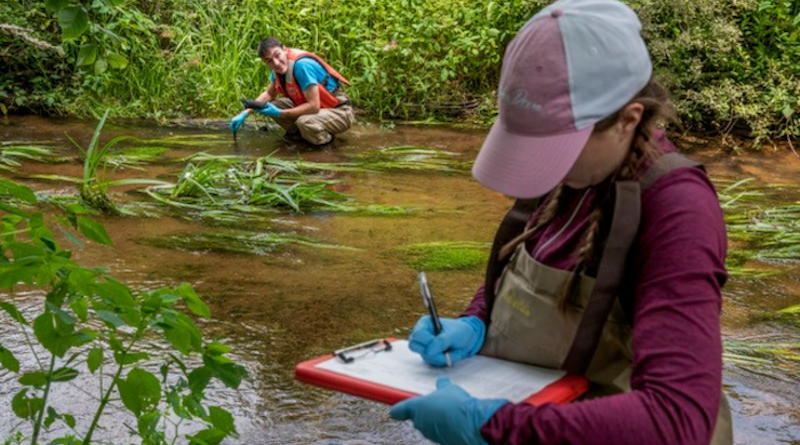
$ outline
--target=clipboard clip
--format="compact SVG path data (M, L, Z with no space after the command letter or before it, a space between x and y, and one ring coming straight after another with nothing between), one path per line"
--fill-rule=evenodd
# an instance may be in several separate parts
M385 351L387 352L392 350L391 342L385 339L378 339L369 341L334 351L334 355L344 363L348 364L353 362L357 359L362 358L370 354Z

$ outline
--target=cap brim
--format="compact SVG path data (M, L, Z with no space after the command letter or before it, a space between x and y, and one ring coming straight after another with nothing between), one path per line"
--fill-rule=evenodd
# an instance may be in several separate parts
M593 130L593 125L574 132L543 137L522 135L508 131L503 124L501 115L489 131L472 169L473 176L483 185L506 195L516 198L533 198L541 196L555 188L566 176L585 146Z

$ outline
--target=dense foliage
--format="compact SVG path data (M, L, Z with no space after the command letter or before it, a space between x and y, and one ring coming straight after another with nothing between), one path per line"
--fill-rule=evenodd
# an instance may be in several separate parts
M76 232L89 240L104 244L112 243L104 227L85 215L89 210L77 204L70 205L52 229L50 218L38 209L39 201L31 188L0 178L0 320L29 347L22 349L12 346L14 335L5 336L0 343L0 369L3 373L5 390L15 392L9 406L2 407L23 420L0 438L5 443L44 443L74 445L96 443L109 406L125 407L137 420L130 433L140 436L142 445L166 445L185 435L190 444L213 445L236 433L232 415L222 407L207 405L206 389L216 382L235 390L246 375L246 370L227 357L232 348L218 341L207 340L191 316L210 318L210 310L189 284L168 288L134 290L101 269L81 266L72 259L72 251L61 248L57 232L78 247L84 246ZM87 396L79 408L91 407L92 416L74 415L79 405L54 396L67 382L79 386Z
M22 0L0 5L0 22L31 30L24 36L0 27L0 61L10 69L0 71L0 103L13 113L28 111L88 115L110 106L116 115L162 118L185 116L229 116L238 110L239 97L255 97L266 84L268 71L256 56L257 43L271 34L291 45L319 53L353 82L349 91L357 107L383 119L471 114L488 120L494 113L494 96L503 50L518 28L547 1L539 0L476 1L472 0L163 0L155 1L95 0ZM800 125L800 2L789 0L627 0L640 14L659 77L669 86L687 127L727 132L735 128L748 129L755 137L799 135ZM30 42L35 38L63 48L66 57Z

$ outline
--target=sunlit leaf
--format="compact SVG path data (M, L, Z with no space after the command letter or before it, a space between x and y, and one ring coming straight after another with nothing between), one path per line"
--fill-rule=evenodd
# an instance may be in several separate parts
M126 68L129 62L128 59L121 55L116 53L108 53L105 57L110 67L114 69L122 69Z
M106 72L108 67L108 63L103 57L97 59L94 65L94 73L100 75L98 74L102 74Z

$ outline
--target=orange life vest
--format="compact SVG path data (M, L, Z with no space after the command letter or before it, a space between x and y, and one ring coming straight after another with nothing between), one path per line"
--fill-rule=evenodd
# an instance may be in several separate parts
M349 81L317 55L306 51L293 48L288 48L286 53L288 61L288 67L285 75L275 74L276 80L275 85L277 92L291 99L296 106L307 102L302 90L296 82L293 73L295 62L300 59L306 57L310 57L317 61L325 69L328 74L319 85L320 108L335 108L340 104L338 99L329 92L324 86L327 82L328 76L332 76L339 81L345 84L350 85Z

